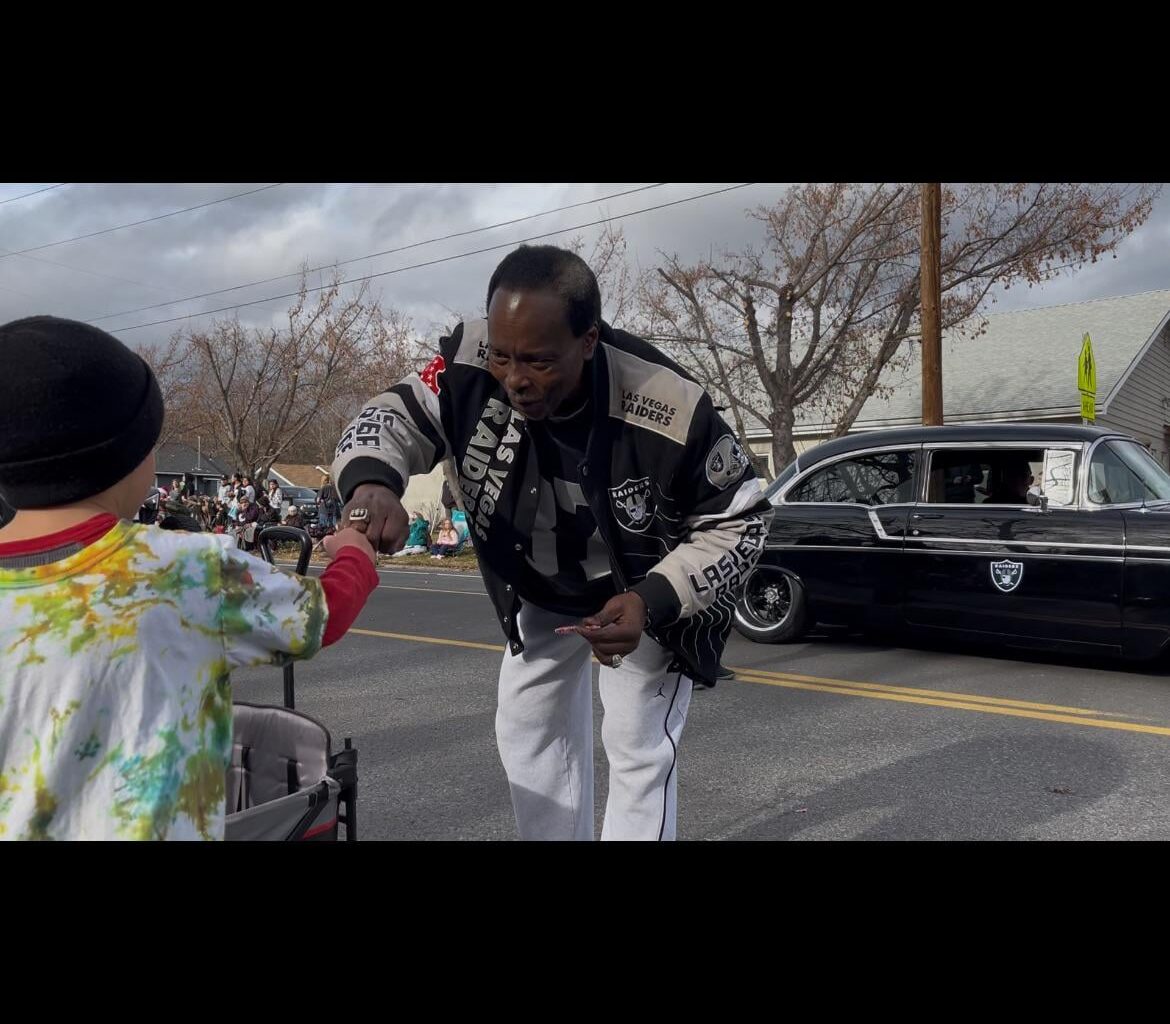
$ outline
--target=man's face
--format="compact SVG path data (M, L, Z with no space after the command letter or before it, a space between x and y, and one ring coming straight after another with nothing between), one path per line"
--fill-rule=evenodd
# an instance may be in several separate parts
M1005 475L1005 482L1007 490L1011 493L1021 497L1025 496L1034 479L1029 466L1024 465L1010 468Z
M573 337L563 300L551 291L516 291L500 288L494 292L488 311L489 368L496 380L504 387L511 405L529 420L541 420L556 414L563 404L580 386L586 362L594 356L599 332L595 324L580 338Z

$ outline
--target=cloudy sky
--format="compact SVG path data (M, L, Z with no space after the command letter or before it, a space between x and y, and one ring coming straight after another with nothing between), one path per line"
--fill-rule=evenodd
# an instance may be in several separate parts
M0 184L0 322L32 313L48 313L93 321L131 343L158 341L180 327L208 322L214 309L252 323L276 322L287 307L299 266L321 267L342 261L345 278L379 275L370 282L385 303L409 313L419 331L428 334L463 312L480 312L489 273L510 247L533 236L555 243L582 236L587 250L602 228L591 223L610 217L623 227L634 261L652 267L660 250L691 259L760 240L760 228L745 212L780 198L786 184L560 184L409 184L403 185L274 183L114 185L45 183ZM1035 289L1016 288L1000 296L994 310L1019 309L1170 287L1170 189L1160 197L1149 221L1121 245L1118 256Z

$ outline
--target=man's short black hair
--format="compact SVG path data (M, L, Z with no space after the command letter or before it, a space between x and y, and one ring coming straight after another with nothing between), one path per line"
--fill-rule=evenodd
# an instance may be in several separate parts
M575 337L580 337L601 320L601 299L597 279L585 261L573 252L549 245L535 246L524 245L507 255L496 268L489 282L486 305L489 306L494 292L501 287L513 290L552 290L565 301L569 328Z

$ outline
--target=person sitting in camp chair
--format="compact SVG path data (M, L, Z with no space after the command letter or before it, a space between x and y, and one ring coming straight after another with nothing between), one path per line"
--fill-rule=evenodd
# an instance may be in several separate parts
M436 542L432 549L432 558L439 559L457 554L461 544L460 536L455 529L451 518L443 519Z
M406 544L400 551L394 553L394 557L427 553L431 530L430 524L423 512L417 512L412 520Z

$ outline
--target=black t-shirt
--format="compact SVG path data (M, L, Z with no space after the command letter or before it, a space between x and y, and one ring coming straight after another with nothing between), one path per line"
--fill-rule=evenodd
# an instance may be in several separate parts
M520 597L542 608L567 615L587 615L596 612L617 593L608 554L579 483L579 468L584 460L593 417L592 401L588 401L579 411L566 417L529 422L528 427L537 460L540 492L530 549L518 579L517 591Z

